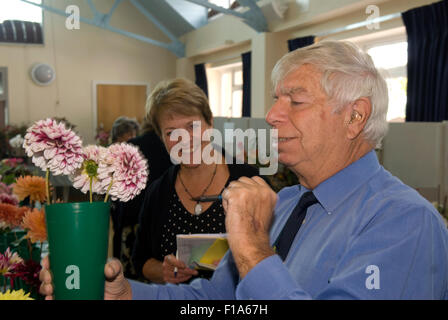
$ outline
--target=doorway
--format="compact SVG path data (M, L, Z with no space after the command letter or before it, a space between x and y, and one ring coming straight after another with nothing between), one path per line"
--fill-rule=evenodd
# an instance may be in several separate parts
M135 84L98 83L94 83L94 114L94 129L100 128L102 126L105 131L110 131L115 120L116 119L121 116L125 116L136 119L142 125L145 115L145 108L149 85L145 83Z

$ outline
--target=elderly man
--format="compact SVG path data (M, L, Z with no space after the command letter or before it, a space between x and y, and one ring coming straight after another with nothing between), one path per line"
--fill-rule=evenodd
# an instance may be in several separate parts
M374 149L386 134L387 88L384 80L375 68L370 57L349 43L330 41L319 43L287 54L275 66L272 77L275 90L275 102L265 120L278 131L279 161L293 170L299 179L301 185L285 188L277 196L261 178L243 178L230 184L223 194L223 204L226 211L226 225L230 250L223 259L211 280L196 279L190 285L172 286L147 285L126 280L117 261L106 264L106 298L167 299L448 299L448 232L438 212L414 190L405 185L379 165ZM40 275L45 281L40 291L51 294L52 290L50 274L46 270ZM168 258L164 263L171 264Z

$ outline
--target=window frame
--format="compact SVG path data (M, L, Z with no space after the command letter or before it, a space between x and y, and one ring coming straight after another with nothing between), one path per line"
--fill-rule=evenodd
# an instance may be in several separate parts
M235 84L235 73L241 71L242 73L242 61L235 61L222 65L216 66L212 66L206 67L211 69L213 73L214 72L218 73L219 82L217 86L208 86L210 95L210 87L220 87L218 94L217 101L219 101L219 105L215 108L212 106L213 115L218 117L237 118L242 117L242 109L239 116L233 116L234 112L233 100L233 96L234 92L239 90L243 91L243 84L239 85ZM231 103L231 108L227 108L222 105L222 80L223 75L230 73L231 81L230 95L229 100ZM242 100L241 102L241 110L242 108ZM207 81L210 81L209 77Z

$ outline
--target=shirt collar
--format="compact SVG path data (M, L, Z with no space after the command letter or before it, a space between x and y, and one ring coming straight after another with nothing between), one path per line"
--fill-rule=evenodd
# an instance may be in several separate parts
M318 185L313 191L314 194L324 209L330 214L354 192L367 181L381 168L374 150L372 150L362 157L323 182ZM301 185L299 190L303 192L309 191Z

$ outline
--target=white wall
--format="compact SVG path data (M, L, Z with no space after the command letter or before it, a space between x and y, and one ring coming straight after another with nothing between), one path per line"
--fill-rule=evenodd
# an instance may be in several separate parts
M0 44L0 66L8 66L9 100L9 124L29 123L50 116L65 117L75 125L87 144L93 142L94 136L92 93L92 81L119 82L125 83L140 82L149 83L151 87L161 80L174 77L176 73L176 56L164 49L92 26L82 23L80 30L69 30L65 28L65 18L45 11L44 16L44 45ZM128 2L122 2L111 18L111 25L161 41L168 42L168 39ZM56 79L49 87L41 87L34 84L29 75L29 70L37 61L51 64L56 69ZM93 17L85 0L44 0L47 5L62 9L71 4L77 4L80 8L81 16L88 18ZM113 0L93 1L97 9L105 13L112 7Z

